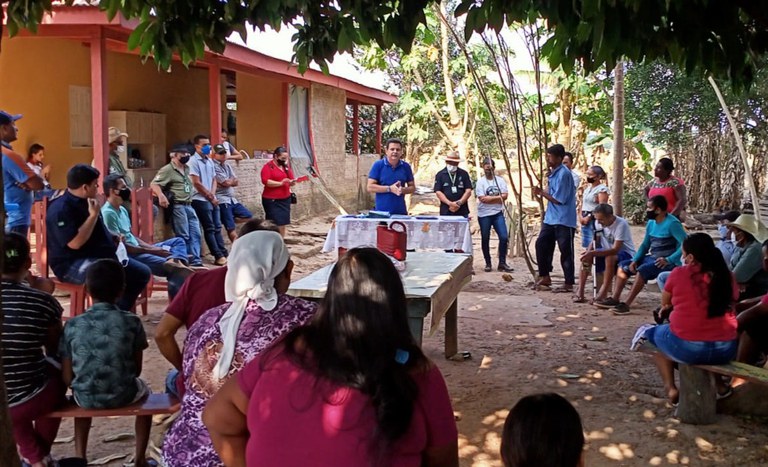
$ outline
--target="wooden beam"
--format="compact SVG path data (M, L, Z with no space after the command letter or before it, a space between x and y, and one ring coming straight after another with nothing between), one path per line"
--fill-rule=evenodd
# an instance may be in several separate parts
M208 68L209 72L208 76L209 88L209 104L210 126L210 139L212 144L217 144L221 142L222 114L221 83L220 77L221 71L218 63L211 63Z
M376 109L376 154L379 155L382 153L382 106L377 104Z
M92 33L90 44L91 97L93 144L93 157L96 167L100 172L102 177L108 175L109 160L108 123L108 114L107 99L108 93L106 75L106 43L100 27Z
M352 128L352 151L354 155L358 156L360 155L359 132L359 104L353 102L352 107L353 107Z
M283 144L290 152L289 135L289 120L290 116L289 109L289 83L283 81L282 86L283 118Z

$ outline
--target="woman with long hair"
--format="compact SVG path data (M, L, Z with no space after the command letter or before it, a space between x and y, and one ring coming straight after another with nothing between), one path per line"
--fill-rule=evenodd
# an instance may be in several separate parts
M682 251L683 265L672 270L662 293L662 307L673 307L669 324L662 324L646 331L645 337L663 353L654 355L669 401L674 404L678 403L679 394L674 378L674 362L693 365L704 364L724 364L735 358L737 349L737 324L734 305L738 296L738 287L721 254L708 234L694 233L683 242ZM718 398L727 397L732 391L718 377Z
M347 251L332 270L326 294L309 324L293 331L281 342L245 367L239 375L226 383L205 408L203 420L224 463L229 466L261 465L302 466L309 462L314 466L458 466L458 435L446 386L439 369L426 358L412 336L408 324L405 293L397 271L389 259L375 248L358 248Z
M607 175L601 166L596 165L590 167L587 171L586 185L582 197L582 206L579 215L579 222L581 225L582 247L587 249L593 241L595 229L595 222L593 214L594 209L600 204L607 204L610 195L610 191L603 181Z

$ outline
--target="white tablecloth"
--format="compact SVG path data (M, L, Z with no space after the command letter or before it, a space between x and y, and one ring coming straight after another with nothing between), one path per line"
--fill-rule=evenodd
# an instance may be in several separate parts
M415 217L380 219L374 219L339 216L334 220L329 231L322 252L329 252L338 251L338 248L376 247L377 227L382 220L388 224L397 221L402 222L406 227L408 240L407 245L408 250L459 250L472 255L472 241L469 223L465 218L457 216L436 216L432 219L419 219Z

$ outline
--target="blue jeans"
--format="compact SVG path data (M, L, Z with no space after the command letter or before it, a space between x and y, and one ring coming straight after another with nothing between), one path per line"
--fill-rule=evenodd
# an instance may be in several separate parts
M493 215L481 217L478 218L481 234L481 246L486 265L491 266L490 243L490 239L491 227L495 230L499 240L499 265L506 265L506 256L508 248L508 233L503 213L503 211Z
M672 332L669 324L663 324L646 330L645 337L668 357L679 363L695 365L711 364L715 365L728 363L735 358L738 346L738 339L730 341L690 341L679 338Z
M173 209L172 224L173 230L177 236L183 239L186 245L188 258L191 265L197 266L202 265L201 256L201 233L197 215L191 205L181 204L174 204Z
M593 240L595 231L594 224L594 220L590 220L587 225L582 225L581 227L582 247L585 248L589 247Z
M664 290L665 285L668 278L671 273L671 271L664 271L666 272L661 272L656 278L659 289L663 292Z
M566 285L574 285L575 281L575 272L573 240L575 229L571 227L563 225L553 225L542 223L540 232L535 245L539 276L542 277L548 277L553 269L552 265L553 261L555 245L557 244L560 252L560 260L564 275Z
M121 309L127 311L132 310L136 300L140 293L146 288L151 276L151 272L148 267L135 259L129 258L127 263L124 267L125 279L126 280L124 294L117 300L116 305ZM68 283L81 284L85 283L87 268L93 263L102 258L86 258L84 259L77 259L72 261L69 268L61 280Z
M234 231L236 227L235 218L243 219L249 219L253 217L253 215L245 206L240 203L223 203L219 205L221 222L226 230L229 232Z
M11 232L20 234L26 238L27 237L29 233L30 225L15 225L17 226L8 227L7 225L6 229L5 229L7 233L11 233Z
M179 398L179 393L177 385L177 380L180 374L178 369L172 368L167 375L165 383L165 393L170 394L178 398Z
M192 206L202 226L206 243L211 253L215 259L228 256L224 241L221 232L220 211L218 205L215 206L208 201L192 200Z
M170 247L171 257L164 257L147 253L131 255L132 258L147 266L151 271L152 275L162 277L168 278L168 292L170 297L174 297L183 284L186 277L173 274L170 276L163 266L168 259L177 259L188 264L186 243L179 237L175 237L170 239L154 244L155 247Z
M676 266L673 264L667 264L664 268L659 268L654 264L657 258L647 255L637 262L637 273L647 282L656 279L663 272L672 270ZM635 275L629 271L629 266L633 260L628 260L620 263L619 266L626 274L631 276Z

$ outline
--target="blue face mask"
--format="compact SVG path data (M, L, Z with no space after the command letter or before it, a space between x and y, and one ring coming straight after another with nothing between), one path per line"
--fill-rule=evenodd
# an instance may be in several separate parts
M201 150L202 154L206 156L210 155L212 149L211 145L207 144L203 146Z
M718 229L721 239L726 239L726 238L728 235L728 227L722 224L718 226Z

